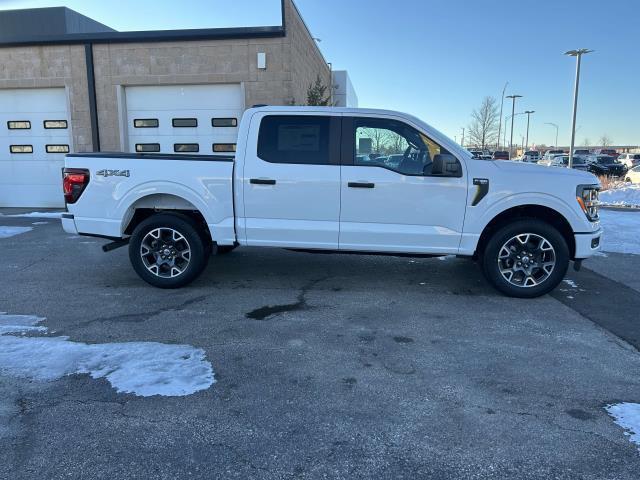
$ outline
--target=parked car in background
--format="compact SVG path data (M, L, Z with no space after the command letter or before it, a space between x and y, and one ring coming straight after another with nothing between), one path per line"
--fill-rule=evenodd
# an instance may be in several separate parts
M612 158L617 158L618 156L618 152L614 149L608 148L604 148L602 149L598 149L595 153L599 155L608 155L614 157Z
M497 160L509 160L509 152L505 151L499 151L499 150L493 152L492 159Z
M637 166L631 169L626 173L625 180L626 182L630 182L636 184L640 184L640 165Z
M391 167L392 168L397 168L400 164L402 161L404 157L404 155L400 154L393 154L395 155L390 155L387 157L385 162L387 166Z
M628 168L630 169L640 164L640 153L626 153L618 156L617 160Z
M568 168L569 162L569 154L557 154L550 158L544 159L538 162L539 165L555 167L561 167ZM588 171L588 164L585 159L585 157L579 156L574 156L572 168L579 170Z
M474 159L480 159L482 156L483 155L483 151L478 149L470 149L469 151Z
M525 151L525 152L521 159L522 161L530 163L536 163L540 160L541 156L540 157L540 152L532 150L528 151Z
M622 176L626 173L627 169L625 165L616 161L616 158L608 155L594 155L587 157L587 161L588 171L597 175L601 175L618 177Z
M590 150L588 149L574 149L574 155L578 155L587 156L591 154Z
M551 149L546 151L542 158L544 160L549 160L553 158L553 156L560 154L565 154L564 150L558 149Z

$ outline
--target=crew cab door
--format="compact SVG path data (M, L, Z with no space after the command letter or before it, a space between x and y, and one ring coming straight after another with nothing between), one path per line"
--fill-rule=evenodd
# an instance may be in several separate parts
M461 238L467 199L467 183L461 163L445 149L417 129L401 120L388 117L374 118L343 117L340 234L340 249L388 252L429 253L457 253Z
M242 177L244 211L237 214L244 215L239 224L244 221L246 245L330 249L338 249L340 200L340 117L316 112L290 114L273 112L263 112L254 114L249 131Z

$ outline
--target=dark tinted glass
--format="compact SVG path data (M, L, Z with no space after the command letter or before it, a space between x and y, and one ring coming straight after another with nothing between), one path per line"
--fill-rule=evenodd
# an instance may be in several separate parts
M258 141L258 155L261 159L271 163L316 164L326 165L330 164L329 146L330 140L330 116L274 116L264 117L261 123Z
M160 125L158 119L134 119L134 128L156 128Z
M45 120L44 123L44 128L47 129L65 129L69 126L68 125L66 120Z
M158 143L146 143L144 144L136 144L135 146L136 152L143 153L147 153L160 152L160 144Z
M173 119L172 120L172 126L175 127L197 127L198 123L196 118L175 118Z
M174 152L178 153L193 152L199 152L199 144L195 143L191 143L187 144L174 144Z
M215 127L236 127L237 125L237 119L235 118L213 118L212 121L212 126Z

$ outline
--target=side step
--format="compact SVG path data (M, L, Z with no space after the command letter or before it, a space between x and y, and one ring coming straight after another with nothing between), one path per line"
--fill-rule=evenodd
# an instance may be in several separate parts
M126 238L124 239L120 239L106 244L102 246L102 250L106 253L127 245L129 244L130 238Z

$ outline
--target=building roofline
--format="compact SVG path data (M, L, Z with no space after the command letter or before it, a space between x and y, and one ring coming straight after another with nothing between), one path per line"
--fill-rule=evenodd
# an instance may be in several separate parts
M59 45L94 43L122 43L145 42L181 41L262 38L272 38L285 36L285 26L263 26L261 27L243 27L171 30L147 31L109 32L73 34L33 37L35 36L16 37L0 42L0 47L22 46Z

